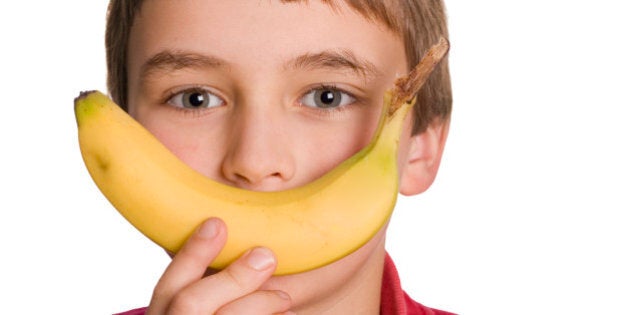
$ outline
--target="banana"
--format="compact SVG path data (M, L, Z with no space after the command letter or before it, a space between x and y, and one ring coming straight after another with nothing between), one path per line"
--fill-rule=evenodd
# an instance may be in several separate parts
M426 80L434 67L446 53L449 44L442 39L425 56L407 78L398 80L394 89L387 92L384 98L384 107L377 131L369 144L363 149L320 178L304 186L284 191L270 192L248 191L216 182L198 173L178 159L150 133L105 95L97 91L83 92L75 100L75 112L78 128L79 144L84 162L94 182L110 202L129 222L150 239L170 252L177 252L200 223L209 217L220 217L226 224L229 232L226 245L209 267L221 270L251 247L266 246L276 254L278 261L276 275L292 274L309 270L331 263L351 253L367 242L388 221L394 207L398 192L397 150L404 119L414 101L409 101Z

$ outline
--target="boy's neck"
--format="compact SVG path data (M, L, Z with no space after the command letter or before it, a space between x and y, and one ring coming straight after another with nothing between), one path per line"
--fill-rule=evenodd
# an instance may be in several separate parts
M385 238L381 237L378 241L379 243L364 264L350 279L336 290L314 304L307 304L304 308L300 308L293 310L298 314L379 314L380 308L381 289L385 257L386 253L385 248Z

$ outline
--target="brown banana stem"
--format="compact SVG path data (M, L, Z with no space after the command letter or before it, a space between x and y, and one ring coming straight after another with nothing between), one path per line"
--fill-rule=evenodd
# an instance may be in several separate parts
M443 37L441 37L438 42L430 48L420 61L407 75L396 80L393 96L392 104L388 113L390 116L405 102L410 102L425 83L430 76L436 66L443 58L449 50L450 45L447 39Z

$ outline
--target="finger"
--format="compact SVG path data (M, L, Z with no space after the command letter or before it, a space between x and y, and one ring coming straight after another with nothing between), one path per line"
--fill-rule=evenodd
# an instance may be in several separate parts
M189 314L197 312L202 313L213 313L223 306L255 291L268 279L270 278L277 265L276 258L270 250L265 248L254 248L235 261L222 271L210 276L206 277L195 283L187 287L175 296L169 307L169 311L179 314Z
M282 291L255 291L255 292L240 298L220 308L216 313L218 315L230 315L234 314L239 315L246 315L250 314L254 315L263 314L275 314L287 312L291 306L291 299L289 295Z
M224 245L226 240L226 229L224 224L220 219L212 218L202 223L198 229L194 232L173 259L158 282L155 288L149 309L151 314L163 314L166 309L175 295L189 285L200 280L208 266L218 254Z

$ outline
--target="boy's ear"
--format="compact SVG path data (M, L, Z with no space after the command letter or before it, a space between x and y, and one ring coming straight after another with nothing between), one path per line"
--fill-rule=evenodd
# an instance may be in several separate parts
M449 127L450 119L437 119L423 132L415 135L411 137L408 151L406 152L406 156L402 156L401 167L402 172L400 180L400 193L407 196L419 194L427 190L431 185L436 177L444 149Z

